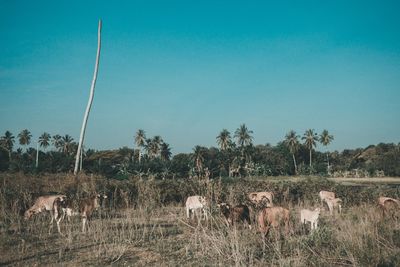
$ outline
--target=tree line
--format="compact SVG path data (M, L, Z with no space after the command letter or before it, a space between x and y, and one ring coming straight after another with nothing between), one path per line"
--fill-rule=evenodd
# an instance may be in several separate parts
M163 179L195 177L201 178L263 176L295 175L354 176L375 176L379 175L400 176L400 144L380 144L358 149L329 152L328 147L335 137L327 130L323 130L319 135L314 129L307 129L301 136L292 129L284 136L283 140L274 146L269 144L261 145L253 145L253 132L243 123L232 133L225 128L216 136L216 147L207 147L196 145L190 153L180 153L172 156L170 145L159 135L148 137L143 129L139 129L133 137L134 149L126 147L114 150L97 151L92 149L84 149L81 156L81 170L87 173L93 173L102 174L110 177L125 178L131 175L136 175ZM28 146L32 143L32 135L29 130L24 129L15 137L10 131L6 131L0 139L0 171L47 172L70 172L73 168L74 159L77 149L77 144L69 134L62 136L58 134L52 136L46 132L39 136L36 149ZM318 144L326 148L324 152L315 150ZM21 147L14 150L16 139Z

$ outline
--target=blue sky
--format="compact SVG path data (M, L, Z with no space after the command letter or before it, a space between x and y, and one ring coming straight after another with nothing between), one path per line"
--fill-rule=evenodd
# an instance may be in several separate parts
M190 152L195 145L216 146L215 138L224 127L233 133L243 122L253 131L255 144L278 143L291 128L302 135L306 129L313 128L319 133L326 128L336 137L330 149L356 148L383 142L400 142L400 7L399 1L137 1L123 1L110 5L108 1L0 1L0 135L9 129L16 136L24 127L31 131L35 139L45 131L51 134L68 134L78 139L94 68L97 40L97 22L100 17L103 21L101 60L94 101L88 124L85 146L97 149L110 149L133 145L133 136L138 129L144 129L149 137L159 134L172 147L173 153Z

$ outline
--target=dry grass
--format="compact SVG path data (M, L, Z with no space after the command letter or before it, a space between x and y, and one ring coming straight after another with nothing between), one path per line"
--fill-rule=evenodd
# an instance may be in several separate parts
M25 185L20 184L16 189L23 198L9 199L10 195L4 192L11 189L9 183L0 193L1 206L0 221L1 233L0 242L1 252L0 265L24 266L49 265L81 266L90 265L146 266L150 265L221 266L400 266L400 219L382 219L375 205L369 204L346 206L342 215L329 216L327 211L323 211L318 230L311 232L299 222L299 210L305 207L309 208L319 204L310 200L293 204L282 204L290 208L292 230L288 236L273 231L267 239L263 240L255 229L250 230L240 225L236 228L227 228L216 208L212 208L209 222L194 220L187 222L183 207L179 204L170 204L165 206L159 205L160 194L151 183L141 183L137 192L140 196L135 205L128 208L116 208L110 204L95 214L87 233L81 234L81 221L77 217L70 222L64 221L61 228L65 235L60 237L55 228L49 235L49 216L45 214L38 215L32 221L24 222L20 214L19 205L32 200L32 196ZM101 188L101 183L92 177L83 188ZM60 191L74 182L67 179L66 184L60 183L59 187ZM234 199L233 192L225 192L226 197ZM54 187L59 186L51 179L47 181Z

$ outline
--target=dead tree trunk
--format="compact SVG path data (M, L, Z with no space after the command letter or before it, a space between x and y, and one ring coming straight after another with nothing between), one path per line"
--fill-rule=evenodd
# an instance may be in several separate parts
M101 44L101 30L102 24L101 20L99 20L98 27L98 43L96 59L94 74L91 86L89 99L85 113L81 130L78 148L77 150L75 163L74 174L77 175L79 163L81 151L84 139L85 132L88 118L92 103L93 102L94 92L95 87L97 78L98 68L100 56Z

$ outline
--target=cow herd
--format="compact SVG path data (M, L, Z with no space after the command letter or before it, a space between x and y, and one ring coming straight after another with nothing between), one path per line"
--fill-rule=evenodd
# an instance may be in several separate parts
M219 203L216 205L219 209L223 219L228 227L232 226L239 223L244 224L251 229L253 224L257 224L259 232L265 237L269 232L271 228L277 229L283 226L287 234L290 227L290 218L291 212L286 208L274 205L274 193L270 192L253 192L248 194L248 203L235 205L233 206L227 203ZM53 226L53 221L56 221L58 231L62 236L60 224L67 216L68 221L73 216L80 216L82 223L82 232L86 231L90 219L94 211L100 208L102 200L108 197L106 195L96 194L91 197L74 201L65 195L60 194L56 195L41 196L36 199L33 205L25 213L25 219L29 219L35 214L47 211L51 214L50 228L50 232ZM197 213L197 218L208 220L208 216L211 204L205 196L196 195L187 197L185 205L186 216L188 220L193 219ZM342 200L336 197L335 192L324 191L320 191L319 196L322 207L325 202L331 216L336 207L341 214L342 204ZM321 212L321 206L312 210L306 209L300 210L300 221L302 225L310 222L312 231L318 228L318 222ZM396 199L387 197L378 197L378 206L382 212L384 217L393 206L400 208L400 201Z
M274 192L253 192L248 194L248 198L250 205L241 204L234 206L224 203L217 204L227 225L231 226L237 223L245 223L251 230L251 223L257 222L259 232L265 237L269 232L271 228L277 229L284 225L285 233L289 233L290 213L289 209L274 205ZM191 219L189 211L193 213L197 210L201 210L201 214L207 214L207 209L209 208L209 204L206 198L202 196L191 196L187 198L185 205L187 212L187 219ZM342 209L342 200L336 197L335 192L325 191L319 191L319 197L323 208L325 203L331 216L336 208L340 214ZM301 224L311 223L311 230L315 230L318 226L318 222L321 212L321 207L318 207L313 210L305 209L300 209L300 220ZM378 197L378 207L381 209L383 217L389 209L393 205L400 209L400 201L393 198L385 197ZM255 213L256 220L251 220L250 212Z

